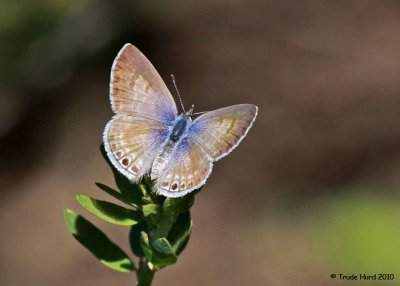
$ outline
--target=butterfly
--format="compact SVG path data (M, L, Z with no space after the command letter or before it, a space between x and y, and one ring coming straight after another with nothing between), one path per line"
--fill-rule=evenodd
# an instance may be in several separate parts
M190 110L179 115L174 99L162 79L148 59L132 44L126 44L119 52L112 65L110 83L110 98L112 109L115 114L106 126L103 135L104 146L110 160L116 169L133 182L139 182L143 176L150 174L157 193L167 197L179 197L195 190L204 185L212 170L213 163L230 153L241 141L246 135L255 120L258 108L251 104L239 104L204 113L193 120L193 105Z

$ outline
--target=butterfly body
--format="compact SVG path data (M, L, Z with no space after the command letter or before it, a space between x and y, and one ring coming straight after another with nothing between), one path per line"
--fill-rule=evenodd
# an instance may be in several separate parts
M184 135L188 128L188 127L192 121L190 117L185 114L183 114L176 118L175 123L173 126L173 128L169 139L176 143L177 142L181 139Z
M246 135L255 119L257 112L257 107L250 104L241 104L227 107L205 113L192 120L192 109L179 115L174 101L171 94L154 68L144 55L131 44L126 44L121 50L114 61L111 74L110 89L110 98L113 110L116 114L108 123L103 134L104 145L110 160L117 169L129 179L134 182L138 182L142 176L149 174L155 182L156 192L168 197L177 197L182 196L202 186L206 181L212 170L213 163L231 152L241 141Z
M168 139L164 142L160 151L157 155L152 165L151 172L151 179L157 179L160 175L168 166L168 164L171 160L171 159L177 151L177 147L178 147L181 141L187 134L188 127L192 120L189 116L184 114L179 116L174 120L173 124L170 129L171 130L167 137Z

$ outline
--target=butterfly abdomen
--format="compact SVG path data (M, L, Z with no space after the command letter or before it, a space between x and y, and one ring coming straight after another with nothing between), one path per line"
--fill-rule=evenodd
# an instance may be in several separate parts
M151 175L152 179L158 178L168 166L171 160L171 156L174 155L179 142L182 140L188 128L188 126L191 121L191 119L187 116L184 115L177 118L174 124L171 132L167 140L159 154L156 157L152 165L151 171Z

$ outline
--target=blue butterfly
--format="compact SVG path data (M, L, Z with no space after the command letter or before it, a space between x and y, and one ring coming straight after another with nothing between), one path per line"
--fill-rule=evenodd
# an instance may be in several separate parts
M240 104L204 113L195 119L191 119L193 107L188 111L178 115L177 107L170 92L151 63L137 48L130 44L126 44L120 51L114 61L111 72L110 89L110 101L115 114L106 126L103 136L104 145L108 156L113 165L132 182L137 182L148 173L155 182L156 192L167 197L180 197L204 185L212 170L213 163L230 153L246 135L255 120L257 113L257 106L249 104Z

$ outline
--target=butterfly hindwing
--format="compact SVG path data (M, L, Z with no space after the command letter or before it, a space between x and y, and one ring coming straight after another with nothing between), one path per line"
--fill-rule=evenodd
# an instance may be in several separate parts
M240 142L245 136L255 120L257 113L257 106L250 104L240 104L223 108L205 113L194 120L192 125L189 130L189 133L193 138L203 149L208 156L214 161L216 161L230 153L233 149L237 147Z
M188 137L183 139L176 147L175 151L170 158L169 164L162 173L156 180L156 187L158 193L168 197L179 197L201 187L206 181L212 170L212 164L211 160L204 152L201 147Z
M111 161L116 168L128 178L132 181L138 181L149 169L154 159L161 150L163 142L167 136L167 131L156 122L141 118L124 115L117 115L107 124L104 135L105 148Z

